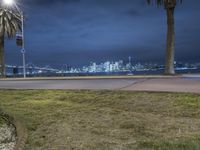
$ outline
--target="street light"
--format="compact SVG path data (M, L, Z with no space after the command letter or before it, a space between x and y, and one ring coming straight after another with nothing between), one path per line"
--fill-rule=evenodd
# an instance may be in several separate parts
M15 0L3 0L3 4L7 6L12 6L14 5L19 13L20 13L21 19L21 28L22 26L21 30L22 34L21 32L22 40L22 46L21 44L22 48L21 51L23 59L23 75L25 79L26 77L26 65L25 56L25 52L24 37L24 18L23 11L18 7L14 1Z
M13 5L14 1L12 0L3 0L3 2L5 5L9 5L9 6Z

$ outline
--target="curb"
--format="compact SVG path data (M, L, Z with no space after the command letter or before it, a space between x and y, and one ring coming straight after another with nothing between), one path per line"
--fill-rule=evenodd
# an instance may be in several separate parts
M88 76L72 77L39 77L27 78L29 77L25 78L7 78L1 79L0 77L0 81L33 81L48 80L46 81L51 80L88 80L105 79L142 79L151 78L155 79L159 78L157 79L164 78L179 78L183 76L181 75L172 75L174 76L166 75L148 75L140 76L134 75L136 76Z

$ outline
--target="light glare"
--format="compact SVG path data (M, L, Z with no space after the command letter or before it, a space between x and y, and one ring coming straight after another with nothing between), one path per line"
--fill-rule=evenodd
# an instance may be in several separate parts
M14 0L3 0L4 4L8 5L12 5L14 2Z

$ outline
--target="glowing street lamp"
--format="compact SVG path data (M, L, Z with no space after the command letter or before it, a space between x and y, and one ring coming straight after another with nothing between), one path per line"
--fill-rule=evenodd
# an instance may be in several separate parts
M5 5L9 5L9 6L13 5L14 1L15 0L3 0L3 2Z
M3 4L7 6L11 6L10 7L14 5L15 5L15 6L17 10L20 14L21 18L21 25L22 29L21 34L22 42L21 46L22 46L21 52L23 56L23 75L25 79L26 77L26 68L25 57L25 53L24 38L24 16L22 10L20 10L18 6L16 4L14 0L3 0Z

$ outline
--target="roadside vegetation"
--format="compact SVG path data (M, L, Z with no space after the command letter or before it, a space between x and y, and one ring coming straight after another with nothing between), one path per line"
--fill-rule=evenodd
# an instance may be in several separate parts
M28 138L25 150L47 150L51 149L68 150L135 150L200 150L200 95L194 94L168 93L127 92L125 91L76 91L54 90L0 90L0 107L6 112L14 116L28 129Z

